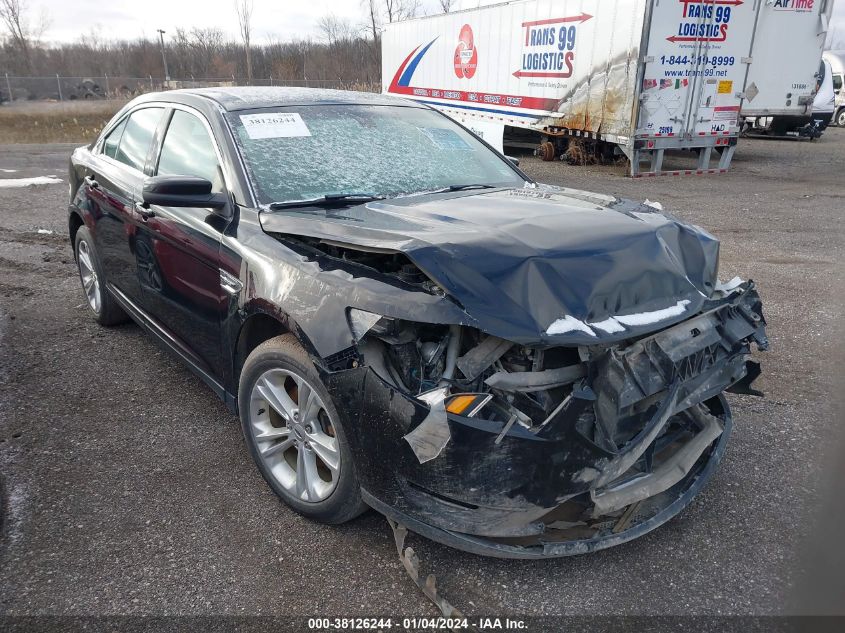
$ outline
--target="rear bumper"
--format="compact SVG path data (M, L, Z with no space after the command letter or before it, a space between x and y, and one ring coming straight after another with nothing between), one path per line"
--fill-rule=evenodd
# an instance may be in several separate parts
M681 511L706 483L722 457L733 423L723 392L729 388L748 393L759 369L747 360L752 342L765 349L765 324L754 285L749 282L725 298L709 302L704 312L654 335L623 345L585 350L588 373L549 422L538 430L447 414L450 440L436 458L421 463L402 437L424 420L430 409L413 398L396 391L366 367L356 371L363 396L360 416L345 422L358 427L352 436L365 502L388 517L429 538L474 553L509 558L559 557L593 551L626 542L654 529ZM332 395L349 397L348 387Z

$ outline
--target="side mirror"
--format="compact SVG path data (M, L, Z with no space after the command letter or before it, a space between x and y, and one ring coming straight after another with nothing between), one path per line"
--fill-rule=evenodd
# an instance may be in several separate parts
M212 183L208 180L203 178L190 176L168 176L152 176L145 179L142 191L142 200L145 205L154 205L176 207L192 207L220 209L226 206L227 199L224 193L212 193Z
M510 156L506 156L506 157L514 166L518 167L520 163L520 161L518 158Z

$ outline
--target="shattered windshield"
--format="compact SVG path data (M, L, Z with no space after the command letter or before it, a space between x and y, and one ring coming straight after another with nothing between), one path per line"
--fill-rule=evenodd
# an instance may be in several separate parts
M490 150L472 135L438 112L414 107L358 105L302 105L233 112L226 115L261 203L303 200L338 194L360 194L390 196L472 185L509 186L522 187L525 182L507 161Z

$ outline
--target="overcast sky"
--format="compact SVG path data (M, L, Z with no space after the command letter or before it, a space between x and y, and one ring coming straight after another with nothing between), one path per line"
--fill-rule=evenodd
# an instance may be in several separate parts
M220 28L234 38L237 33L237 20L233 0L29 0L29 4L36 12L42 6L49 16L49 26L44 35L44 41L73 41L97 26L102 37L121 39L132 39L142 35L155 36L159 27L171 33L178 27ZM331 13L363 26L365 22L365 11L361 0L254 0L253 25L254 38L258 41L315 38L319 36L316 24L320 17ZM501 0L460 0L455 4L460 8L470 8L480 5L491 4ZM438 0L421 0L422 11L429 14L440 12Z
M29 5L36 10L43 8L49 16L49 26L44 35L45 41L73 41L96 27L103 38L132 39L144 35L151 37L156 36L156 29L162 28L171 33L178 27L217 27L234 37L237 31L237 26L233 0L29 0ZM258 41L300 39L319 36L315 25L320 17L329 13L352 20L356 24L364 25L364 11L361 0L254 0L254 39ZM835 48L845 48L845 0L835 0L834 17L829 30L829 45ZM456 8L466 8L495 3L501 0L458 0ZM424 13L437 13L439 9L437 0L421 0Z

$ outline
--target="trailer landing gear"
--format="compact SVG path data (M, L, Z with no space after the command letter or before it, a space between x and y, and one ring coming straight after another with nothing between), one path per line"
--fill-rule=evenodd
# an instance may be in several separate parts
M670 175L694 175L724 173L728 170L736 148L737 137L710 137L706 146L686 147L677 145L674 141L639 139L634 143L634 148L630 155L630 164L629 175L634 178L647 176ZM688 168L665 170L663 164L666 149L676 149L688 152L697 152L697 166L693 169ZM711 160L715 149L718 162L716 166L711 166ZM643 171L643 163L648 165Z

